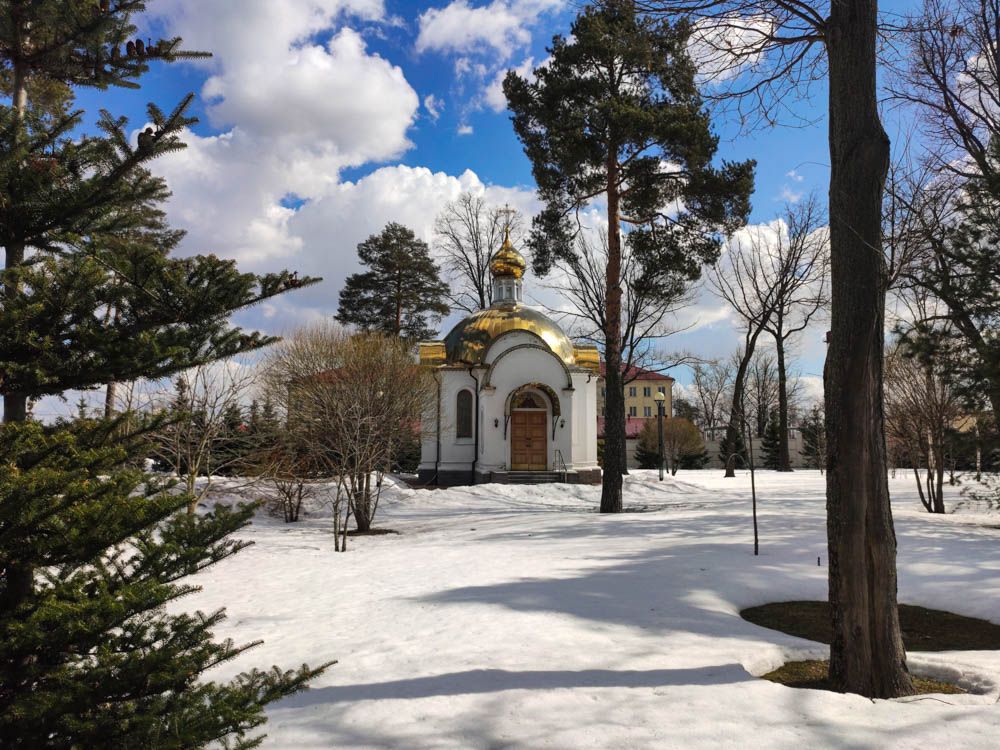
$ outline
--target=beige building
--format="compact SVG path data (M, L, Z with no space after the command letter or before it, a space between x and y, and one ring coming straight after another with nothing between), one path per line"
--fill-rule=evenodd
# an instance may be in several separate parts
M670 376L636 367L632 367L625 375L625 410L627 420L655 418L657 414L655 395L659 392L664 394L664 413L667 417L672 416L672 387L675 380ZM598 418L603 418L605 411L605 397L606 393L604 375L605 364L601 362L601 377L598 382ZM604 434L601 428L598 433Z

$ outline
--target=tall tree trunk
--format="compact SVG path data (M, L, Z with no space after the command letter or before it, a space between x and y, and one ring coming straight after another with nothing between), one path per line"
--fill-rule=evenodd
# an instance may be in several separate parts
M12 242L5 249L5 268L6 273L4 287L5 294L8 300L13 300L18 294L20 290L19 267L24 263L25 244ZM3 421L8 423L13 422L24 422L27 418L27 394L15 392L8 392L3 395Z
M402 325L402 295L401 286L402 284L400 272L397 272L396 284L395 315L395 328L394 335L400 338Z
M896 544L887 483L883 409L884 263L881 248L881 202L889 158L889 141L879 119L876 95L876 0L834 0L828 22L830 182L830 214L832 315L830 341L824 372L827 437L827 500L829 559L829 593L833 630L830 657L830 679L835 689L887 699L913 692L899 626L897 603Z
M34 584L34 569L30 561L8 559L0 560L3 580L0 589L0 609L10 612L32 596ZM21 292L20 268L25 261L25 242L8 242L5 248L4 289L7 300L14 300ZM24 122L27 105L27 73L23 64L15 64L13 72L12 102L14 106L16 123L15 142L24 136ZM3 423L23 422L27 420L27 393L9 392L3 394ZM11 685L21 684L28 664L21 659L7 666L5 676Z
M617 153L616 148L609 148L607 161L608 239L608 263L606 271L605 376L606 387L604 460L600 512L605 513L616 513L622 511L622 474L625 468L625 417L621 346L621 248Z
M734 379L733 394L729 418L724 439L729 447L730 455L726 462L725 478L735 478L735 462L732 458L732 453L738 451L734 446L742 445L743 426L745 422L745 402L744 393L747 370L755 349L756 342L763 329L758 327L746 340L744 350Z
M5 293L8 299L12 299L19 293L21 284L18 271L20 266L24 264L25 242L10 242L5 248L5 264L4 269L7 273L4 283ZM23 126L27 105L27 72L23 63L14 64L13 75L12 102L14 106L17 131L15 135L15 143L23 137ZM24 422L27 418L27 394L15 393L4 393L3 400L4 409L3 422ZM22 47L27 41L26 36L22 41Z
M785 358L784 338L779 335L775 335L778 373L778 394L779 428L780 433L778 447L778 471L788 472L792 471L790 463L788 410L787 378Z

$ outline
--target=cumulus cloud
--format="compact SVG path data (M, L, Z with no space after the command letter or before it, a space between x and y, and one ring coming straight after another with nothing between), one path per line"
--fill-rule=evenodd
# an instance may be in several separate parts
M502 86L509 69L504 68L496 72L489 84L485 87L482 97L482 103L489 109L495 112L501 112L507 109L507 101ZM512 70L523 78L534 80L534 58L528 57Z
M472 135L474 131L473 127L467 123L463 123L458 126L456 133L460 136L465 136Z
M444 7L427 9L418 19L419 30L416 46L418 52L432 51L450 53L500 55L505 61L516 49L526 46L531 40L531 27L541 14L560 8L565 0L495 0L487 5L473 6L466 0L454 0Z

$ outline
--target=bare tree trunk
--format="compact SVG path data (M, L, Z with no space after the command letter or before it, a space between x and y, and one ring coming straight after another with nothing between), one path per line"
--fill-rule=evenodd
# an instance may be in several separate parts
M889 141L879 119L876 95L876 0L837 0L831 4L827 43L829 65L830 217L832 296L831 334L824 374L827 435L827 493L829 564L829 596L833 629L830 657L830 679L835 689L875 698L895 697L913 692L898 621L895 537L887 483L882 393L885 288L881 238L881 203L889 156Z
M609 147L607 160L608 262L606 273L606 324L604 333L606 366L605 371L606 394L605 403L605 434L604 461L600 513L616 513L622 511L622 475L625 468L625 417L621 346L621 249L617 154L615 148Z
M737 450L736 446L744 444L741 438L741 425L745 423L743 410L745 402L744 393L747 370L755 349L756 342L763 328L758 326L746 340L744 350L734 380L732 401L729 418L724 439L732 452ZM725 478L735 478L735 460L727 460L726 465Z
M104 409L104 419L110 419L114 414L114 406L116 398L116 382L112 381L106 384L106 389Z
M788 407L787 380L785 357L784 338L775 336L777 355L779 427L780 433L778 449L778 471L788 472L792 471L790 463L789 440Z

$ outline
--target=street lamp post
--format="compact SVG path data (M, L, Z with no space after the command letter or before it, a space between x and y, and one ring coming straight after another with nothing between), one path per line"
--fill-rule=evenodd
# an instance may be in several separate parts
M663 425L664 409L665 393L658 390L654 397L657 405L658 439L658 453L659 481L664 480L664 442Z

